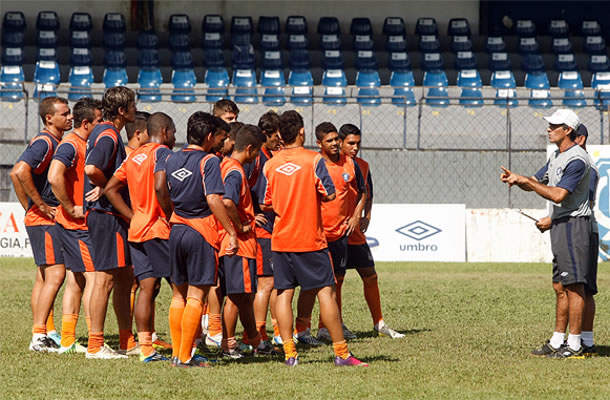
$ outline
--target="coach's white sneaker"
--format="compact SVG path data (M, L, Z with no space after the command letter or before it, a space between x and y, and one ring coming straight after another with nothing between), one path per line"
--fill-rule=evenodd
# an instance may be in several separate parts
M406 336L405 335L395 331L387 326L383 320L376 325L375 325L374 329L378 334L380 336L387 336L393 339L403 338Z
M114 351L110 347L103 346L97 352L93 353L87 351L85 355L87 359L128 359L127 355L120 354Z
M212 336L206 335L206 337L205 342L206 346L214 348L220 348L223 336L222 338L222 333L220 333Z
M29 350L39 352L45 352L54 353L59 351L59 347L52 339L45 335L39 335L41 336L33 337L29 345Z

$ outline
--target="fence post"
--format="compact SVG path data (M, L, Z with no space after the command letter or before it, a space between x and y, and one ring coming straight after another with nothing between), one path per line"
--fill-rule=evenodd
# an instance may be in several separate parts
M415 149L420 150L421 129L421 123L423 106L424 94L424 89L422 86L422 95L421 95L418 107L418 117L417 138L417 145Z
M403 113L403 148L406 149L407 147L407 108L406 97L404 98Z
M28 143L28 130L29 110L29 94L24 85L22 83L22 89L24 93L25 118L24 129L24 143Z
M507 140L508 162L508 169L512 171L512 131L511 120L510 107L510 103L507 98L506 107L507 112L506 119ZM512 191L510 185L508 188L508 208L512 208Z

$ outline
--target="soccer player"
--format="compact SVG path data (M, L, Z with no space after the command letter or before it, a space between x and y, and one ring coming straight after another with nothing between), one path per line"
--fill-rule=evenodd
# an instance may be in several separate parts
M65 131L71 130L72 124L72 116L66 99L57 97L48 97L40 102L39 113L44 125L43 131L33 139L17 161L10 174L18 200L26 212L24 223L30 240L37 269L35 282L31 296L31 307L33 316L32 339L29 346L30 351L58 352L60 338L54 328L52 311L55 298L65 278L65 268L62 250L55 219L58 202L52 191L47 179L48 169L53 155Z
M90 324L89 302L93 283L92 245L85 220L83 207L84 197L84 169L87 139L92 131L102 120L102 105L100 101L89 98L83 98L75 104L73 111L74 130L63 138L54 155L49 170L48 179L54 193L60 204L56 214L57 229L63 250L67 273L67 281L63 296L63 309L60 353L86 352L86 348L76 342L76 330L82 298L88 329Z
M550 230L553 258L553 284L557 299L557 306L561 305L561 296L567 293L569 333L566 344L555 345L558 341L552 338L540 348L533 351L533 355L546 356L552 358L584 358L584 351L581 342L581 334L585 297L585 288L589 283L587 273L589 265L591 238L591 211L589 197L590 158L584 149L574 142L577 135L576 131L581 121L573 111L566 109L559 109L549 117L544 117L549 125L547 130L550 142L559 148L551 155L546 165L537 172L533 178L515 174L502 166L501 181L511 186L516 185L523 190L532 191L550 202L550 217L552 222ZM556 315L556 327L553 336L563 336L565 331L561 332L561 315L558 308Z
M165 176L164 164L175 143L175 126L171 118L166 113L156 112L149 117L147 124L149 142L134 150L117 170L106 186L105 191L106 196L117 210L130 222L128 237L135 276L139 283L140 291L135 308L135 315L140 347L140 360L145 363L168 360L154 350L152 335L154 331L154 302L162 278L169 278L169 218L172 212ZM120 192L127 186L131 205L126 204Z
M373 190L373 181L368 163L357 156L361 146L361 133L359 128L352 124L343 124L339 131L339 135L342 140L341 148L343 153L355 160L363 176L367 189L367 199L363 216L361 213L359 225L351 234L348 241L348 249L346 269L355 268L362 280L364 296L373 320L374 330L381 336L386 336L392 338L403 338L404 334L395 331L386 324L383 318L378 281L378 276L376 272L373 258L364 233L367 229L370 222L372 208ZM353 205L357 203L358 192L350 186L350 194L349 198ZM350 338L355 338L354 334L344 328L344 334L348 334Z
M236 122L240 111L236 103L228 99L221 99L214 104L213 109L213 114L221 119L227 123Z
M316 295L320 304L321 317L331 336L335 355L335 365L340 366L354 365L367 366L349 353L347 344L343 336L339 312L334 295L334 276L321 216L321 202L335 200L335 189L322 156L314 152L304 149L305 135L303 119L299 113L291 110L280 115L280 134L285 143L284 149L266 163L263 172L266 187L264 201L260 208L274 211L277 215L272 235L272 260L274 268L274 286L277 290L276 312L285 354L286 365L295 367L298 363L298 356L292 334L293 326L292 302L295 287L300 286L302 291L311 293Z
M217 227L218 220L229 234L229 246L221 250L233 255L238 249L236 232L230 221L222 201L224 190L220 168L220 160L213 154L221 148L229 129L226 123L219 118L203 112L195 112L189 119L187 125L187 138L188 146L173 154L167 159L165 169L170 198L174 208L171 219L170 240L170 264L173 295L169 313L169 319L173 350L172 357L172 365L179 367L199 367L208 365L191 355L197 332L200 328L203 304L211 287L216 284L218 252L220 248Z
M125 146L125 148L127 155L149 141L147 129L147 125L148 119L151 115L150 113L142 111L137 111L133 122L125 122L125 131L127 135L128 142Z
M139 353L139 347L135 341L131 328L130 293L133 282L133 270L128 268L131 264L127 239L128 223L112 205L101 191L101 196L97 200L85 202L87 223L94 251L92 255L95 277L90 301L91 329L86 357L104 359L120 358ZM103 189L126 157L125 148L120 133L126 122L134 122L136 113L135 94L131 89L120 86L106 90L102 99L104 122L95 127L88 140L85 170L85 192L95 188ZM105 346L103 332L109 296L113 289L118 292L114 297L119 329L119 352L115 352ZM126 189L121 194L127 196Z

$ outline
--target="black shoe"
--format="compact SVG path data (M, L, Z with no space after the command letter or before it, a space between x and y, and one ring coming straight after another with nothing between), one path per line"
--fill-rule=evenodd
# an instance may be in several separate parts
M562 346L558 347L557 349L550 345L550 340L547 340L540 348L536 349L534 349L531 353L532 355L540 357L548 356L551 354L555 353L560 350Z
M583 351L583 353L585 357L594 357L598 356L598 353L596 348L595 345L589 346L582 345Z
M29 350L39 352L59 352L59 346L52 339L47 336L43 336L35 340L32 339L29 346Z
M572 350L567 344L564 344L555 352L546 356L546 357L550 358L565 359L569 358L572 359L585 359L584 351L584 347L581 345L580 349L576 351Z

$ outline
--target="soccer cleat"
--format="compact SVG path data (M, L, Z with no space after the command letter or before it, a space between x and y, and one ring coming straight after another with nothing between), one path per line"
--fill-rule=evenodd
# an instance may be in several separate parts
M59 354L67 354L80 353L84 353L88 352L86 347L81 345L77 342L75 342L71 345L66 347L62 346L61 346L59 350Z
M323 344L314 337L312 336L310 332L310 328L307 328L306 330L293 335L293 340L296 344L300 343L305 345L314 346L320 346Z
M137 344L135 345L129 349L125 350L126 349L119 349L118 352L120 354L128 356L139 356L140 354L140 346L141 345Z
M317 335L317 340L327 343L332 343L332 339L329 332L327 328L323 327L324 328L319 328Z
M58 352L59 346L52 339L47 336L42 336L36 339L32 338L32 339L29 345L29 350L39 352L46 352L51 353Z
M160 354L155 351L150 355L149 356L145 356L142 354L139 355L140 361L144 363L147 363L159 361L169 361L169 359Z
M285 360L285 365L290 367L294 367L298 365L299 364L299 360L298 356L296 357L291 357Z
M52 331L47 333L47 337L48 337L56 343L58 347L61 346L61 335L56 331Z
M534 349L531 353L532 355L540 357L548 356L560 350L562 346L558 348L554 348L554 347L550 345L550 340L547 340L540 348Z
M153 343L152 341L153 348L161 350L168 349L166 350L170 350L172 349L172 345L161 339L156 333L157 332L153 332L152 337Z
M589 346L582 345L583 349L583 353L585 356L586 357L594 357L598 356L598 353L596 348L595 345Z
M345 340L352 340L357 339L357 336L348 329L345 324L342 324L343 335Z
M261 341L258 347L254 350L254 354L257 355L261 355L276 356L280 354L273 346L270 342L266 341Z
M185 362L180 361L178 357L174 357L170 362L170 365L177 368L182 368L203 367L210 367L210 365L206 363L199 360L197 360L193 357L188 361L184 363Z
M106 345L102 347L97 352L93 353L87 351L85 355L87 359L128 359L127 355L121 354L112 350L111 348Z
M208 358L200 354L197 354L197 353L192 356L191 360L201 363L208 363L212 361L208 359Z
M253 346L240 342L239 345L239 350L243 353L252 353L254 350Z
M224 350L221 352L221 356L233 359L240 359L246 357L246 355L238 348L233 348L235 349Z
M384 324L382 325L374 328L376 332L377 332L379 336L385 336L389 337L393 339L403 338L406 336L405 335L396 331L395 331L388 326Z
M336 356L334 362L335 366L355 366L366 367L370 366L368 364L361 361L356 358L350 353L348 357L344 359L338 356Z
M222 337L222 333L220 333L213 336L206 335L205 343L208 347L219 348L221 347Z
M570 348L567 344L563 344L558 350L552 353L545 356L549 358L566 359L585 359L584 349L582 345L579 350L575 351Z
M280 335L276 336L274 334L273 340L272 338L272 343L277 346L283 346L283 341Z

